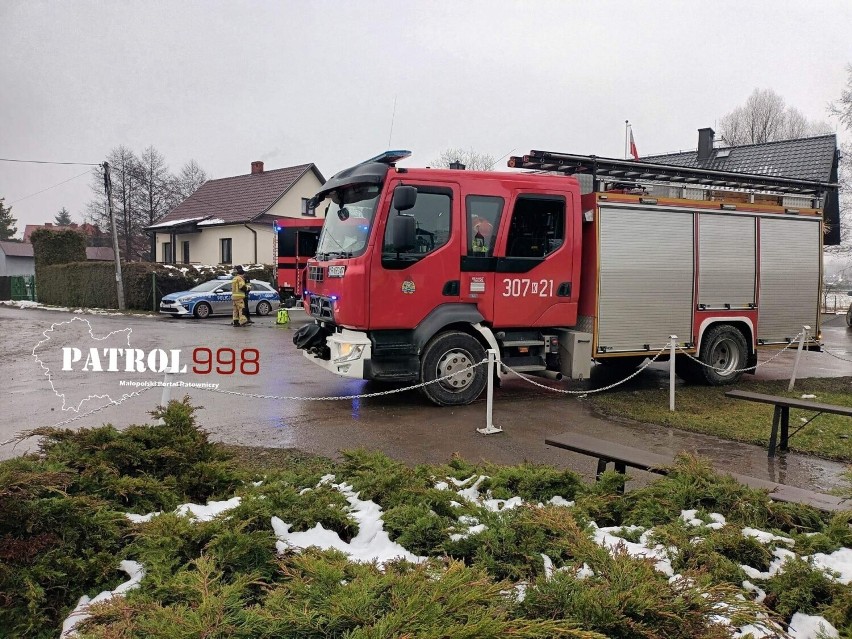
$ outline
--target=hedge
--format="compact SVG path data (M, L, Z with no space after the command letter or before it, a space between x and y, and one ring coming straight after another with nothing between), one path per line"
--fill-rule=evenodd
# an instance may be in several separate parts
M66 264L56 264L40 268L37 277L38 302L68 307L105 308L118 308L115 281L115 267L113 262L74 262ZM151 311L158 308L162 296L189 289L218 275L228 275L233 271L231 266L183 266L179 268L173 266L143 262L134 262L122 264L122 277L126 308ZM249 278L272 283L272 266L256 265L246 269L246 274ZM156 298L152 299L154 285L156 289Z

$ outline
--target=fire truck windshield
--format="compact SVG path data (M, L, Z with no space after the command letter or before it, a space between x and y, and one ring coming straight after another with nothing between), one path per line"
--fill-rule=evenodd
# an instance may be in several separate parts
M381 184L356 184L343 187L325 194L325 219L317 250L317 258L321 260L355 257L362 254L366 247L381 188ZM318 209L323 206L321 200Z

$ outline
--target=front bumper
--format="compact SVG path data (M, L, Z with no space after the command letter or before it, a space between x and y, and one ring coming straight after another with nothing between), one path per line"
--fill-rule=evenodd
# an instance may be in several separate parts
M326 338L326 345L329 349L330 359L324 359L307 350L303 351L304 356L314 363L331 372L348 378L365 379L365 363L371 360L371 341L365 332L344 329L340 332L332 334Z
M179 302L162 300L160 305L159 312L178 316L189 315L190 311L185 306Z

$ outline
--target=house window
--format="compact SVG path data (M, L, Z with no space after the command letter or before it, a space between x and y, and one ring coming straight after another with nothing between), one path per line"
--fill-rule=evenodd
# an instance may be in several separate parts
M220 238L220 263L225 264L232 264L232 238Z
M183 263L188 264L190 263L190 250L189 241L182 241L182 249Z
M561 246L565 236L565 199L561 197L535 196L520 196L516 202L510 224L506 248L506 257L515 257L543 258Z
M162 259L163 263L167 263L167 264L172 262L172 246L171 242L164 242L162 245Z
M316 210L309 207L309 198L301 198L301 216L307 216L316 217Z

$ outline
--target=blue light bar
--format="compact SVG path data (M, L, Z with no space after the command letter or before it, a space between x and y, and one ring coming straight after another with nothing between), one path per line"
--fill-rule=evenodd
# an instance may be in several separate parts
M389 150L362 162L362 164L373 163L373 162L386 164L392 166L397 162L411 156L411 152L407 150Z

